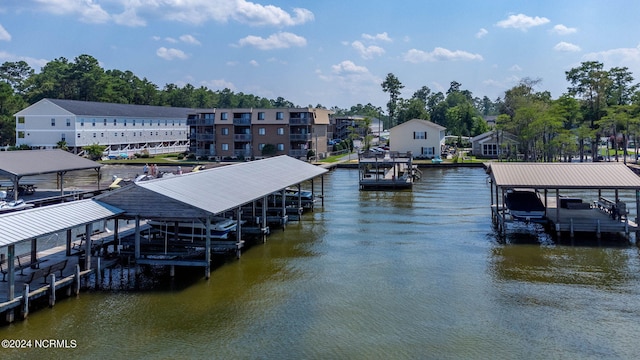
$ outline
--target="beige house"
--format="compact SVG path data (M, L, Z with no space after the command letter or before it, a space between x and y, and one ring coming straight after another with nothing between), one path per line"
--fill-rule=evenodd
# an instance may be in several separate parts
M476 136L471 139L472 147L472 154L478 157L487 158L493 158L504 157L516 154L518 141L516 136L507 132L495 130L492 130Z
M439 156L444 149L446 128L430 121L419 119L413 119L398 125L390 129L390 134L389 141L390 151L403 153L407 152L411 152L414 158L433 158Z

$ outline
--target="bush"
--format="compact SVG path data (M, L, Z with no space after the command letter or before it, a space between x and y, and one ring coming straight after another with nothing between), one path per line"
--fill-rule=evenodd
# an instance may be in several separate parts
M185 154L180 153L182 154L178 154L177 157L178 160L183 160L185 156L183 155Z

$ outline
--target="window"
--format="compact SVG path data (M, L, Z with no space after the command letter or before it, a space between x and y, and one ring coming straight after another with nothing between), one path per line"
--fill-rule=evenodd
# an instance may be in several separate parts
M284 118L284 113L282 112L277 112L276 115L276 120L283 120Z
M221 120L228 120L228 113L226 112L222 112L221 115Z
M425 131L423 132L414 132L413 134L413 138L416 139L427 139L427 132Z
M115 131L114 136L117 137L118 135L117 131L116 133Z
M117 120L115 119L113 119L113 125L116 126L117 124Z
M266 133L266 129L264 128L259 128L258 130L258 134L261 135L265 135Z
M80 127L81 125L83 128L84 124L84 119L81 119L80 123ZM67 126L70 126L70 121L71 120L67 119Z
M104 124L102 125L106 126L107 124L107 119L104 119Z
M278 128L277 130L277 134L280 135L284 135L284 128Z
M25 136L25 132L23 131L18 131L18 138L24 138Z
M96 125L96 120L94 119L92 119L92 126L95 127Z
M97 137L97 134L95 133L92 134L94 139L95 138Z
M261 151L262 151L265 145L264 143L260 143L258 147L260 152Z
M222 128L221 131L221 135L229 135L229 129L227 128Z
M132 121L132 126L135 126L136 125L136 121L134 118Z
M25 119L22 115L21 117L18 117L18 122L19 124L23 124L25 123Z
M277 150L280 151L284 151L284 145L283 143L279 143L278 145L277 143Z
M141 126L144 126L145 122L145 120L141 120Z
M104 132L103 134L102 132L100 137L104 138L102 137L104 137Z
M421 149L421 153L422 155L433 156L435 155L433 147L422 147Z
M224 151L228 151L229 149L229 145L227 143L223 143L222 145L221 143L221 149Z
M482 151L483 155L495 156L498 155L498 151L497 144L483 144L483 149Z
M168 124L168 120L165 119L165 126L169 125Z
M55 126L55 118L52 118L51 121L51 126Z
M66 121L66 126L69 127L71 126L71 122L69 118L67 118ZM81 120L81 126L85 125L84 124L84 120Z
M265 120L265 112L258 112L258 120Z
M122 132L121 135L123 138L125 136L124 132Z
M81 138L81 133L77 133L77 138Z
M125 118L123 121L123 126L127 127L125 126L127 126L127 121Z
M66 135L67 134L63 133L61 135L61 141L66 141Z

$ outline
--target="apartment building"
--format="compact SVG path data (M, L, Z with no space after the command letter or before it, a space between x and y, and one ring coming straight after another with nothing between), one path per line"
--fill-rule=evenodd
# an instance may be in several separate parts
M259 158L265 155L262 150L267 146L275 148L275 155L287 155L297 158L306 159L310 149L322 159L327 153L327 135L330 111L325 109L309 108L278 108L274 109L218 109L196 110L188 115L187 124L189 126L190 152L199 157L204 157L214 159Z
M122 104L55 99L43 99L15 114L16 122L16 146L28 145L35 149L49 149L57 147L60 141L64 141L72 152L80 154L84 146L96 144L106 146L105 155L128 156L146 151L151 155L169 153L184 152L188 150L188 136L187 117L194 109L170 107Z

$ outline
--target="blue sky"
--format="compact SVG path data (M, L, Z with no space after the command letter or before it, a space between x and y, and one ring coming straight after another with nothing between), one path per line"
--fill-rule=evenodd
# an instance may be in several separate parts
M226 88L273 99L281 96L300 106L313 105L348 107L368 103L385 108L388 97L380 85L388 73L394 73L404 85L401 96L408 99L421 86L445 92L454 80L478 97L487 96L494 100L525 77L542 80L538 90L549 90L555 99L567 90L565 72L587 60L601 61L606 68L626 66L640 82L640 2L633 0L491 1L469 0L436 1L418 0L381 1L315 0L248 1L244 0L0 0L0 62L25 60L37 71L48 61L61 57L71 60L84 53L95 57L104 69L129 70L141 78L145 77L162 88L166 84L205 86L214 90Z

